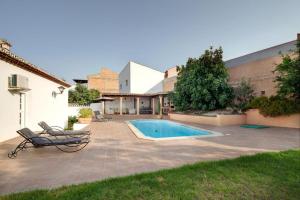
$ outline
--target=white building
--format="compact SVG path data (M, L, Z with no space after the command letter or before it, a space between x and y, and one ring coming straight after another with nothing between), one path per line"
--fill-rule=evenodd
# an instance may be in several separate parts
M108 114L138 114L162 114L163 104L163 96L167 95L163 91L163 84L165 73L159 71L137 63L130 61L122 70L119 75L119 93L102 93L102 96L112 97L115 101L105 102L101 112Z
M137 94L154 93L162 92L163 91L163 87L164 73L148 67L131 61L123 68L119 75L120 93L133 93Z
M56 125L64 127L67 123L68 93L69 84L62 80L48 73L17 56L10 51L10 44L6 41L0 39L0 130L0 142L18 136L16 131L24 127L27 127L35 131L40 129L37 123L42 120L52 125ZM64 88L65 90L61 93Z

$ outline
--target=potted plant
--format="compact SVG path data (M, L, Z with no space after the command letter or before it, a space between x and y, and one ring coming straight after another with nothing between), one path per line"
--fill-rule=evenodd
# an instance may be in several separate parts
M79 117L78 119L79 123L85 124L89 124L92 120L93 113L92 109L88 108L84 108L80 109L79 113Z

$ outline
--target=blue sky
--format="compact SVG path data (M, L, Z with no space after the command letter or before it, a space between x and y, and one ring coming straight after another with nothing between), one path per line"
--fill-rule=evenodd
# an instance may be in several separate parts
M0 37L6 39L12 43L12 51L36 65L59 77L71 82L72 78L84 78L89 74L97 73L101 67L108 67L119 73L129 60L138 62L162 71L172 66L184 64L188 57L197 57L211 45L215 47L223 46L225 60L243 55L251 52L296 39L296 35L300 30L300 0L229 0L223 1L179 0L109 0L105 1L81 0L53 0L49 1L31 0L22 1L16 0L0 0L0 14L1 20Z

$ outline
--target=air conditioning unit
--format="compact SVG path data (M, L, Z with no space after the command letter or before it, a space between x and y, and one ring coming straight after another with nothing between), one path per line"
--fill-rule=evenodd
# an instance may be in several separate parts
M25 91L29 90L28 85L28 79L27 77L16 74L12 74L14 75L10 75L12 76L8 78L8 89L11 90L24 91L25 89Z

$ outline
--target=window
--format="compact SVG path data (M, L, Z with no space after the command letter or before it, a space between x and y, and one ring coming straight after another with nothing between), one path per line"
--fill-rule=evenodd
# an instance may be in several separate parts
M128 80L126 80L126 86L128 86Z
M265 91L261 91L261 96L264 96L265 95Z
M122 84L120 84L120 89L122 89Z

